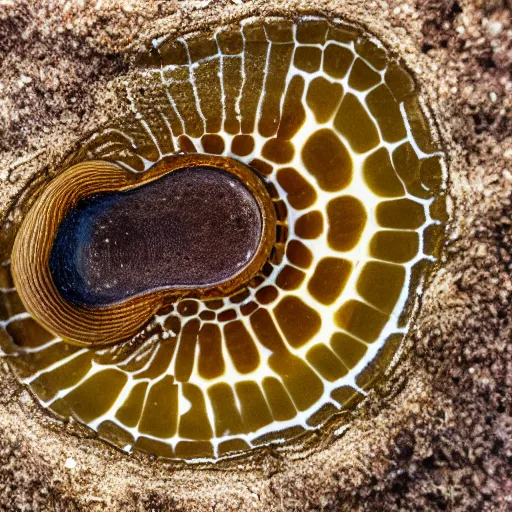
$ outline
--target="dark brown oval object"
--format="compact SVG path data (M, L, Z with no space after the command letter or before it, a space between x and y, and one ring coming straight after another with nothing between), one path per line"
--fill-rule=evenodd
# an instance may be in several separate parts
M257 251L261 240L262 219L256 199L237 177L213 167L197 166L177 170L154 181L127 191L98 194L80 201L68 213L59 225L50 255L49 264L53 281L62 297L74 303L94 307L108 305L154 289L166 287L181 288L203 287L222 282L247 265Z
M131 337L163 306L183 297L203 299L225 296L250 280L266 262L275 238L275 211L263 183L249 168L230 158L195 154L165 158L144 174L136 175L114 164L101 161L88 161L72 167L56 178L43 192L27 215L15 241L12 256L13 275L19 293L28 311L51 332L77 344L100 345ZM107 192L112 203L109 215L103 216L102 205L95 205L101 214L92 217L98 224L87 225L90 246L81 249L76 245L68 254L65 243L59 248L59 229L88 199L93 202ZM86 272L85 289L71 280L71 289L65 289L70 266L72 271ZM224 201L216 201L217 212L208 205L212 190L225 195ZM85 260L66 261L66 256L89 256L90 269ZM101 244L117 246L115 250L104 251ZM103 286L103 278L111 280L111 288ZM172 222L162 222L165 218L179 220L172 228ZM243 204L247 211L240 218L240 209ZM126 274L120 264L129 265ZM231 234L223 237L226 226ZM56 265L51 272L52 256ZM205 219L215 220L210 226ZM185 187L176 186L179 181Z

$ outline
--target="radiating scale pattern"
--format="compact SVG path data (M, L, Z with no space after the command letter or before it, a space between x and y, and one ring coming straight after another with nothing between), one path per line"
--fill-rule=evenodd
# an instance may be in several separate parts
M277 240L269 261L248 286L230 298L208 301L183 300L153 319L136 338L109 348L91 349L68 345L45 331L24 310L11 281L8 261L1 267L2 350L43 405L64 417L74 417L128 452L139 450L167 458L206 460L289 439L321 426L334 415L353 406L382 378L410 326L411 316L428 271L438 258L446 216L443 155L435 145L411 76L380 47L351 27L310 17L296 22L280 19L247 21L236 27L176 40L155 40L151 56L122 85L131 112L124 118L99 129L82 146L72 161L101 158L114 161L137 173L143 172L164 156L180 152L200 152L232 156L261 172L278 212ZM220 198L211 197L212 209Z

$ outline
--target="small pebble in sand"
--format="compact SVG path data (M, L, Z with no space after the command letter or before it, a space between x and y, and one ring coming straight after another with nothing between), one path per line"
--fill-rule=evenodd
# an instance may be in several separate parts
M66 459L65 464L64 464L67 469L74 469L76 466L76 461L72 458L70 457Z

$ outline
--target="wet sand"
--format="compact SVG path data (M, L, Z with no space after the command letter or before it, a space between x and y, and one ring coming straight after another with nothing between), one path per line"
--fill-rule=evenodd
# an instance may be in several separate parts
M423 2L337 0L333 1L175 1L65 2L57 8L51 1L4 2L0 8L0 252L7 256L12 236L36 184L57 172L81 138L122 108L116 94L116 82L134 66L139 51L150 46L152 38L223 24L253 15L292 14L321 14L341 17L366 27L404 59L422 86L422 96L431 109L448 156L451 215L444 257L425 295L405 356L385 389L374 390L345 431L328 433L312 447L276 454L267 451L212 469L175 468L145 456L128 456L94 438L92 434L74 423L63 425L41 409L4 361L0 366L0 509L5 510L372 510L509 510L512 506L511 388L512 384L512 148L511 79L512 53L511 6L508 0L476 1L431 0Z

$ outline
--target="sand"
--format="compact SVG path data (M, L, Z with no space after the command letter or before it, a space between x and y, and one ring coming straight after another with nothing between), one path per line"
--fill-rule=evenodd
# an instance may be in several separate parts
M28 204L33 186L55 173L76 143L106 117L120 109L114 91L115 78L131 70L138 52L156 36L189 31L254 15L315 13L341 17L365 26L402 57L423 86L422 96L430 106L449 159L450 221L444 259L427 290L404 359L384 390L374 391L344 432L326 434L311 448L274 453L267 451L216 468L176 468L147 457L124 455L74 424L62 425L41 409L3 361L0 366L0 509L4 510L56 511L137 510L369 510L448 510L503 511L512 509L512 419L511 415L512 379L512 112L512 40L510 0L413 0L255 1L71 1L29 0L0 3L0 252L9 253L9 236L21 219L19 205Z

